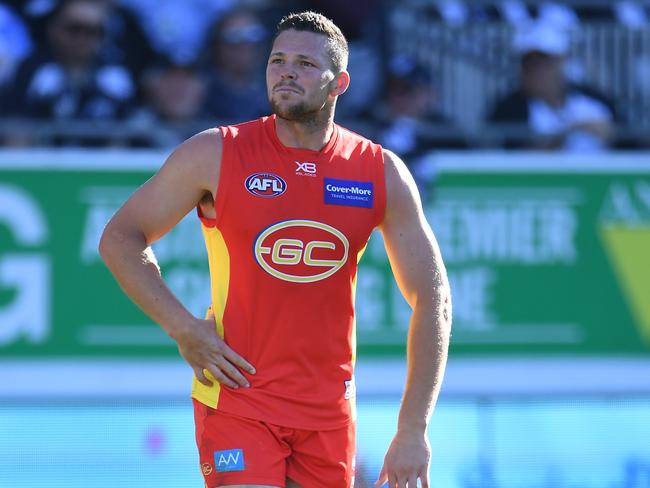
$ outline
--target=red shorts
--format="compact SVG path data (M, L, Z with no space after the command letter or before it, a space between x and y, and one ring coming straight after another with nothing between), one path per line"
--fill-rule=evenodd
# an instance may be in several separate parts
M324 431L310 431L283 427L218 411L194 400L196 436L201 468L207 488L213 488L226 485L249 484L259 484L285 488L285 480L289 478L304 488L352 488L354 481L355 426L353 422L341 429Z

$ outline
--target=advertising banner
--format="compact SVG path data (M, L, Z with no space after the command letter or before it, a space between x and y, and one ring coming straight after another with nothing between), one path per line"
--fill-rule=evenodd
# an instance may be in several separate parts
M650 156L614 155L581 158L527 154L470 155L438 154L425 163L428 170L435 172L421 182L425 213L440 244L452 285L454 316L452 351L461 355L546 354L650 356ZM129 195L151 175L166 157L163 153L116 151L5 151L0 153L0 355L5 358L152 358L177 357L176 345L124 295L98 256L97 247L104 224ZM403 355L410 311L395 284L379 234L375 233L362 259L357 288L357 326L360 355ZM207 259L197 218L192 212L169 234L153 246L167 284L193 313L202 316L210 301Z

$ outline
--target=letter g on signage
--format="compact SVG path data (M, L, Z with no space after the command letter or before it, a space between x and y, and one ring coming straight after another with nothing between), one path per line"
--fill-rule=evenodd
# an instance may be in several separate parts
M11 343L24 334L31 343L39 343L45 340L50 328L50 263L48 257L42 253L28 252L0 253L0 287L15 290L14 300L0 308L0 345ZM7 185L0 185L0 227L7 227L14 242L20 246L36 246L44 244L48 236L48 229L46 221L41 210L30 195L20 188Z
M320 222L308 220L289 220L276 223L263 230L257 238L254 245L254 253L257 263L270 275L281 280L299 283L310 283L325 279L337 272L347 262L349 247L349 243L345 235L334 227Z

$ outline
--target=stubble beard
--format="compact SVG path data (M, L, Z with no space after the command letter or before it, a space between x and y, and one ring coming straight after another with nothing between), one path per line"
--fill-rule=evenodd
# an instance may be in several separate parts
M278 117L288 121L306 124L313 123L319 121L324 117L327 117L326 113L329 112L329 104L327 103L310 105L303 101L283 107L270 96L269 101L273 113Z

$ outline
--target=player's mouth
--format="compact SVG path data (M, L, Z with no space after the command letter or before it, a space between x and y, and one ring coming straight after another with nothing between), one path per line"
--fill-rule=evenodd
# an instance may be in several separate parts
M273 91L282 93L287 92L292 92L298 94L302 94L302 90L295 86L285 85L279 85L281 86L276 86Z

